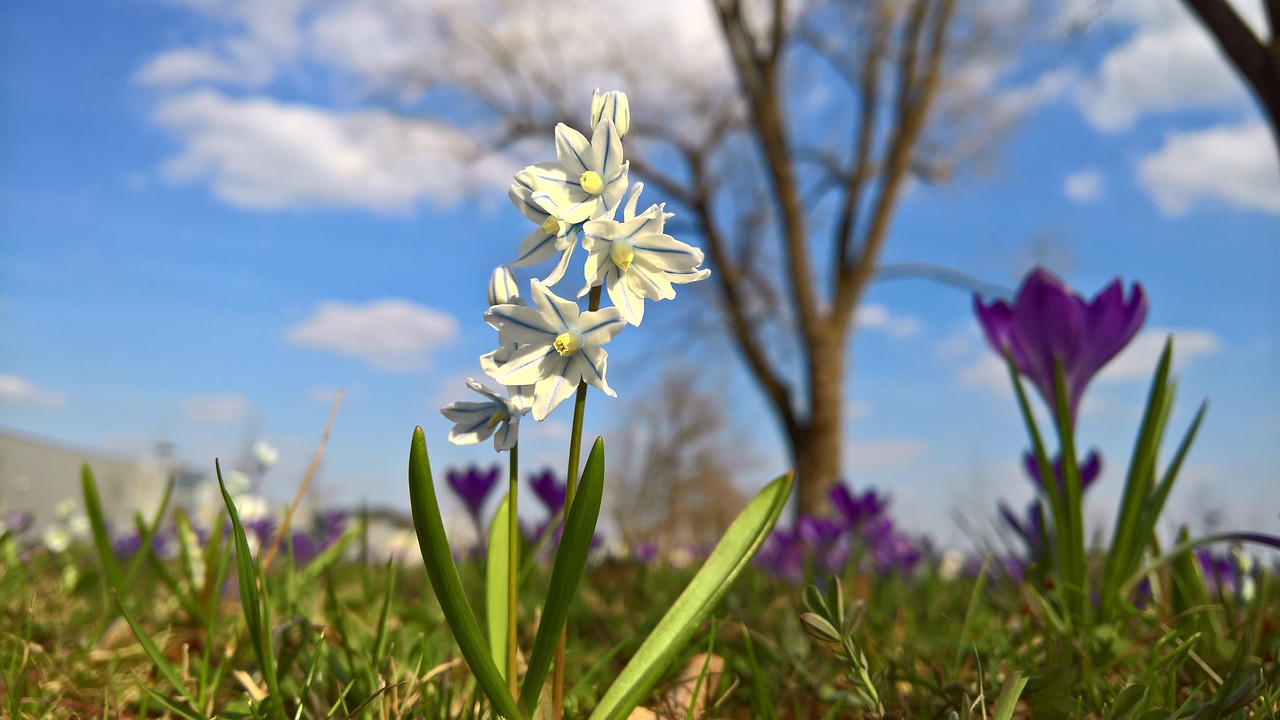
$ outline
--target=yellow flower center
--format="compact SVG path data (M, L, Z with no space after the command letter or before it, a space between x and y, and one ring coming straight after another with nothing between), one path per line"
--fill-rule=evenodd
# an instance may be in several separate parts
M627 272L632 264L634 259L634 251L632 246L628 243L615 241L611 246L610 251L610 258L623 273Z
M488 429L492 429L496 427L501 423L510 420L510 415L505 409L497 408L492 414L487 424Z
M580 178L580 184L584 191L592 195L598 195L602 193L604 189L604 181L601 175L594 171L585 171Z
M558 219L552 216L548 216L540 225L540 230L547 235L558 236L559 234L560 224Z
M582 342L582 338L581 333L575 330L571 330L558 335L554 342L554 347L561 356L568 356L576 352L580 349Z

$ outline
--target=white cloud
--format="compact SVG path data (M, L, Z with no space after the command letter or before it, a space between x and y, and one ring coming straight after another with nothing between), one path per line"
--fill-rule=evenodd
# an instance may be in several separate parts
M216 91L204 90L170 97L160 103L154 114L155 121L180 136L183 149L163 164L163 174L174 183L208 180L217 195L235 206L263 209L345 207L385 211L408 211L424 199L447 205L478 189L506 189L513 165L490 155L471 162L465 159L477 150L472 138L460 130L435 123L404 118L382 110L342 113L306 105L285 103L270 98L232 99Z
M242 421L248 417L252 408L249 400L239 393L209 393L188 396L183 403L183 413L186 419L196 422L225 423L233 423Z
M871 403L861 400L854 399L846 401L844 411L846 420L856 420L865 418L869 416L873 409Z
M883 331L893 339L904 339L916 335L920 330L921 324L917 317L895 314L884 305L873 303L860 305L856 312L855 322L858 327Z
M846 466L852 470L868 470L903 467L926 455L927 446L924 441L916 439L881 439L877 440L848 442L845 446Z
M160 53L145 64L135 76L138 81L147 85L175 87L207 82L249 87L261 86L273 80L282 68L299 57L304 41L302 18L307 0L176 0L234 29L217 43L198 47L179 47Z
M1087 169L1072 174L1065 178L1063 185L1063 190L1067 197L1078 203L1087 203L1099 199L1102 193L1103 183L1103 177L1097 169Z
M1103 60L1095 76L1078 87L1074 97L1085 118L1099 130L1110 132L1125 130L1144 114L1192 108L1244 106L1248 101L1246 91L1206 30L1188 22L1168 29L1139 31L1129 41L1110 52Z
M1013 391L1006 364L991 352L985 352L975 360L959 370L957 380L961 387L983 389L988 390L1003 396L1013 396Z
M1007 89L997 96L994 106L998 115L1002 117L1020 117L1044 105L1051 103L1062 96L1079 82L1077 71L1070 69L1056 69L1042 73L1031 83Z
M153 86L168 86L181 85L199 82L224 82L238 79L237 69L207 48L178 48L160 54L151 59L136 75L136 80L143 84Z
M1137 170L1139 181L1164 214L1174 216L1185 214L1199 204L1221 204L1232 208L1280 214L1280 170L1274 142L1266 126L1260 121L1248 121L1235 126L1223 126L1195 131L1167 134L1161 149L1141 160Z
M401 299L383 299L361 305L334 301L321 302L310 317L289 329L285 338L292 344L333 352L362 360L375 369L394 372L418 371L429 365L431 352L449 344L458 334L458 322L446 313Z
M66 403L66 398L63 394L42 389L26 378L11 374L0 374L0 404L20 405L51 409L62 408Z
M1173 367L1175 372L1184 370L1197 358L1215 354L1222 348L1220 338L1211 331L1197 328L1149 328L1140 332L1120 354L1100 372L1097 378L1099 382L1116 382L1149 381L1154 372L1168 335L1174 335Z

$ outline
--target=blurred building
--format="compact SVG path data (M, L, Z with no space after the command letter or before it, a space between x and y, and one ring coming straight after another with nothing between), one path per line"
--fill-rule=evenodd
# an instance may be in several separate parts
M136 458L35 437L0 428L0 507L7 512L31 513L37 530L60 520L55 509L70 498L78 510L83 510L83 496L81 484L81 468L86 462L92 471L101 497L104 517L114 528L133 527L135 513L153 514L161 501L166 484L178 468L168 459L160 456Z

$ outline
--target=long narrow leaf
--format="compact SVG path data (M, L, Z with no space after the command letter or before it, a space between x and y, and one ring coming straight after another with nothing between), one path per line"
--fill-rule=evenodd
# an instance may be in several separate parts
M486 565L486 616L490 653L504 679L506 679L508 579L509 563L509 536L508 517L510 492L501 501L493 518L489 529Z
M428 576L449 626L479 686L499 714L511 720L524 718L489 652L472 610L465 597L444 530L430 468L424 433L420 427L416 427L412 439L408 474L411 506L416 533Z
M84 497L85 511L88 518L94 543L109 589L120 592L123 587L121 572L112 548L105 524L100 498L94 476L88 464L84 463L81 470L82 489Z
M1118 596L1118 589L1127 574L1126 568L1132 568L1132 558L1140 556L1146 539L1139 537L1138 528L1142 507L1147 500L1159 444L1159 432L1165 421L1160 416L1168 412L1169 377L1172 358L1172 335L1167 339L1152 382L1130 465L1109 551L1105 563L1100 614L1105 620Z
M178 671L172 664L150 636L137 622L126 609L117 592L113 594L118 608L135 635L144 651L152 661L158 671L182 696L192 707L196 704L195 696L183 682Z
M249 636L257 658L269 696L265 703L268 717L284 717L279 690L269 619L266 614L266 604L262 594L266 589L259 587L259 567L249 548L246 533L233 500L226 489L221 473L219 464L215 459L215 469L221 492L231 520L237 567L238 587Z
M1007 678L998 697L993 715L993 720L1012 720L1018 700L1029 679L1022 671L1014 671Z
M690 584L675 602L602 698L590 717L601 720L626 717L649 693L701 623L711 612L737 576L746 566L772 530L788 499L794 482L793 474L789 473L773 481L757 494L735 520Z
M598 437L592 448L565 523L562 539L554 561L550 583L541 618L521 690L520 707L530 715L536 707L542 687L550 670L558 642L587 562L602 500L604 469L604 454L603 441Z

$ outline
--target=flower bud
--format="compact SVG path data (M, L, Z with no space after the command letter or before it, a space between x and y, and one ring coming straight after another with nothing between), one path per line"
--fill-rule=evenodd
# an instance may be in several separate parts
M597 88L593 98L591 122L593 129L605 119L612 120L619 137L624 138L629 129L630 121L629 106L626 94L620 91L612 91L603 93Z
M499 266L492 273L488 287L488 301L491 306L506 304L510 304L519 299L518 286L512 272L505 266Z

